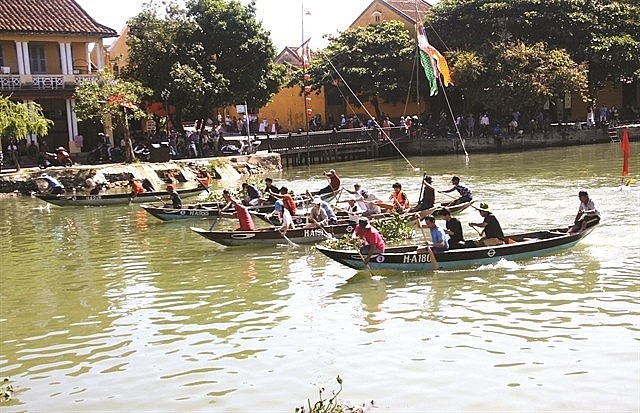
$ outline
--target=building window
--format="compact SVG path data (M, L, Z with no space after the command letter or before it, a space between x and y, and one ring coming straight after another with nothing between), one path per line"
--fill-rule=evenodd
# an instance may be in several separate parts
M31 73L36 74L47 74L47 69L46 60L45 47L41 45L33 45L29 44L29 53L30 61Z
M0 45L0 66L5 66L4 63L3 48L1 44Z
M375 23L380 23L381 21L382 12L376 11L372 14L374 24Z

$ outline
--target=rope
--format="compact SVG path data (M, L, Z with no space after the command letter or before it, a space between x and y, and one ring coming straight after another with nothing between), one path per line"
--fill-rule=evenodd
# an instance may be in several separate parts
M340 78L343 83L354 97L358 103L365 111L370 118L374 118L373 117L366 107L351 88L334 65L332 61L327 57L327 60L333 69ZM395 144L376 120L375 124L392 145L407 163L411 168L415 170L419 170L419 168L414 167L411 163Z

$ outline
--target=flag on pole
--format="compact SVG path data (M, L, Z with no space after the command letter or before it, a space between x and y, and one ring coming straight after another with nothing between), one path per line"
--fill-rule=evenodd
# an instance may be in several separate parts
M300 63L301 64L307 69L309 65L311 60L311 55L309 45L310 41L310 37L299 47L296 50L296 56Z
M452 80L449 67L443 55L429 43L424 30L424 27L420 24L417 28L417 34L418 44L420 51L420 59L430 86L430 95L432 96L437 95L438 91L437 85L437 81L441 76L443 86L448 86L452 84Z
M623 154L623 163L622 176L624 177L630 175L629 168L630 148L629 139L628 128L624 128L622 136L621 147Z

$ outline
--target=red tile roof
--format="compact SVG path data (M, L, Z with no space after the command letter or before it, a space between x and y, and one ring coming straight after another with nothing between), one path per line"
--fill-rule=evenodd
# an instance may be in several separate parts
M414 22L423 21L425 17L433 6L425 1L421 0L382 0L382 1L402 14L406 16Z
M101 37L117 37L117 32L109 27L99 24L90 16L73 0L0 0L0 33L41 34L90 35Z

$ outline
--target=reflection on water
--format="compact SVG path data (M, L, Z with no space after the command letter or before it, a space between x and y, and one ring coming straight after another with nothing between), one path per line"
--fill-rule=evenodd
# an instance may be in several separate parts
M290 410L308 398L315 400L318 386L333 388L337 374L344 378L344 398L356 403L374 399L380 410L489 411L520 410L536 399L536 410L593 410L595 405L623 411L638 411L637 323L639 304L640 242L638 238L640 191L618 191L617 147L602 146L556 149L526 154L472 155L468 167L462 157L414 158L411 162L426 169L416 174L398 160L334 164L348 187L359 181L381 197L390 192L390 182L401 181L414 199L419 192L421 172L429 172L438 188L446 188L452 173L462 175L479 199L489 203L506 229L516 231L568 223L578 208L577 189L587 188L603 213L603 223L575 249L525 262L504 261L474 269L431 273L380 272L376 278L338 265L307 246L220 247L190 232L188 225L208 227L208 222L162 223L135 206L67 209L43 208L39 200L25 198L0 200L1 268L0 367L2 376L11 376L17 389L15 399L3 406L6 411L86 411L151 410L196 411ZM325 185L319 166L273 176L298 192ZM479 219L474 210L460 214L469 238L474 234L465 223ZM639 170L638 157L632 158L631 170ZM475 389L460 395L459 388Z

